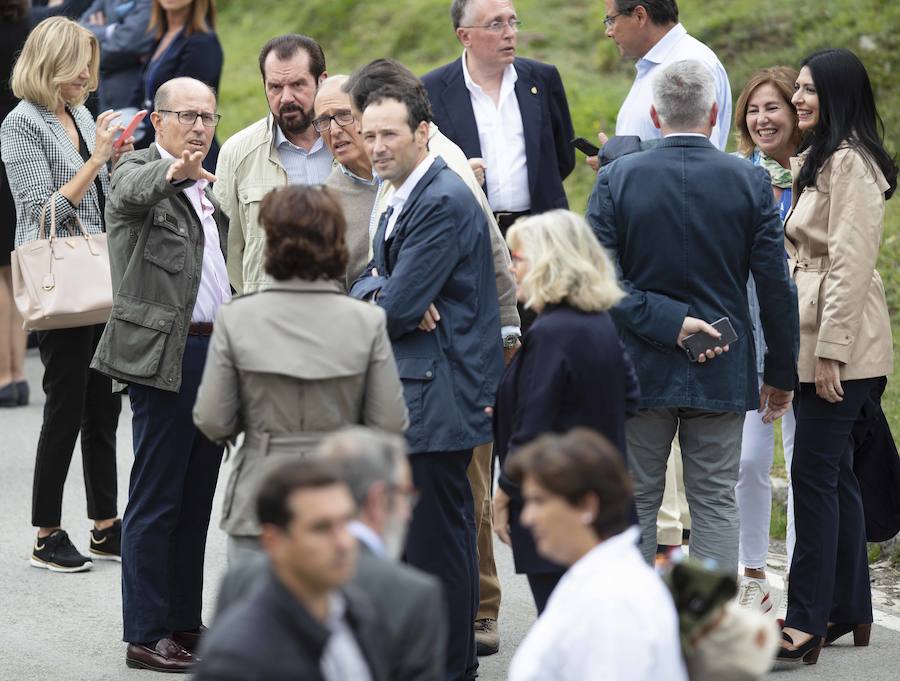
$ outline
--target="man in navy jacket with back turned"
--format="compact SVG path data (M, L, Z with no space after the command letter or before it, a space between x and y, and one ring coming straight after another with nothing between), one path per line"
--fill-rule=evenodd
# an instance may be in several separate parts
M653 149L622 157L600 171L586 214L598 237L616 261L627 297L610 311L637 371L641 389L641 411L626 424L627 443L645 557L652 562L656 544L656 519L664 488L666 461L677 429L681 445L685 486L692 516L690 556L715 560L723 571L737 571L739 530L734 491L738 475L745 411L759 408L768 423L790 408L799 340L797 297L787 271L781 222L766 171L720 151L708 140L717 118L714 78L703 64L694 60L675 62L661 71L655 83L651 114L664 139ZM696 333L720 337L709 323L727 316L738 337L732 345L713 349L693 363L682 348L685 336ZM747 296L747 282L751 271L756 282L767 349L762 388L758 390L754 348Z
M408 439L414 484L420 495L409 526L405 557L411 565L441 578L449 605L448 681L474 678L475 660L473 622L479 598L473 500L466 471L475 446L491 439L491 422L484 409L492 404L503 364L499 315L491 249L484 215L470 190L442 159L428 154L430 106L423 86L403 88L386 86L370 94L361 121L363 141L376 173L397 188L381 218L373 240L373 258L363 276L351 287L352 296L372 300L383 307L410 417Z

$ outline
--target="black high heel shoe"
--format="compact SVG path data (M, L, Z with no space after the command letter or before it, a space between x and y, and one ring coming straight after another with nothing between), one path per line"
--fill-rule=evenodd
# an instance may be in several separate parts
M867 647L869 644L872 624L866 624L832 623L828 625L825 638L825 646L830 645L839 638L849 633L853 632L854 646L859 647Z
M789 662L801 662L807 665L816 664L824 642L823 637L819 636L812 636L809 640L793 650L782 647L777 652L776 659ZM782 632L782 639L793 645L794 641L787 633Z

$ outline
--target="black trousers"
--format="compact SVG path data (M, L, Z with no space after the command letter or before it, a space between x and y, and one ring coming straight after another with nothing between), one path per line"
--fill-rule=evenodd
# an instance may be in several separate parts
M420 497L413 512L407 535L406 558L409 564L438 577L444 586L449 623L448 658L445 678L449 681L459 681L474 677L474 670L477 666L473 624L477 615L479 598L477 553L473 498L466 471L472 456L472 449L454 452L418 453L409 456L414 484Z
M208 337L188 336L183 358L181 387L178 393L132 384L129 393L133 414L134 461L129 486L129 498L123 520L122 553L123 639L129 642L149 642L170 636L172 632L194 630L201 624L203 569L208 526L223 449L209 440L193 425L192 412L208 349Z
M815 635L825 635L828 622L849 623L869 623L873 622L863 509L858 482L853 471L854 444L851 433L866 400L878 388L880 378L842 381L844 396L840 403L830 403L816 396L814 383L801 383L795 399L796 429L791 473L797 540L790 569L789 599L785 625Z
M121 396L112 393L111 379L89 368L91 360L104 328L103 324L65 329L37 332L39 351L44 368L43 387L46 396L41 431L38 443L33 483L32 525L39 527L55 527L60 525L63 491L76 440L80 432L88 517L95 520L117 517L116 431L121 405Z
M549 572L545 573L528 573L526 574L536 607L538 615L542 614L551 595L556 586L565 573L563 572Z

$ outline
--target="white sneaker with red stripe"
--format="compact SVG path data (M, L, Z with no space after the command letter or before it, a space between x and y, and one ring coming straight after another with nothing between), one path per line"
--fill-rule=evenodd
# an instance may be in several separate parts
M776 590L771 587L767 580L746 577L742 577L737 599L740 606L746 608L755 609L766 614L777 611L778 601L780 600L779 595Z

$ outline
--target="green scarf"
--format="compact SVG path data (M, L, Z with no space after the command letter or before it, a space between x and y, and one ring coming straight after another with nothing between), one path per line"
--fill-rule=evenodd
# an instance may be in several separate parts
M759 156L759 165L765 168L770 174L772 185L784 189L791 188L792 184L792 175L790 169L782 167L776 160L769 157L761 150L757 149Z

